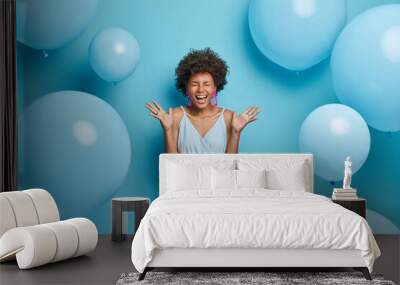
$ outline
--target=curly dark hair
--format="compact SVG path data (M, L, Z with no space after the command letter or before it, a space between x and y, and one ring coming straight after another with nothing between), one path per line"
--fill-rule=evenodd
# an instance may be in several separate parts
M219 57L219 55L210 48L206 48L199 50L190 50L190 52L182 58L177 67L175 71L176 79L176 88L180 91L185 95L186 91L186 86L189 80L191 75L198 73L209 72L212 76L215 84L217 88L217 92L223 90L224 86L227 82L226 80L226 76L228 72L228 67L225 61Z

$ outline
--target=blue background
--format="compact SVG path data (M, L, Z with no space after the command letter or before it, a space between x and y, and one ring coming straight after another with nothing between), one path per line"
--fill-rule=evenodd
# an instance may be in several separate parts
M25 150L23 113L26 108L38 98L48 93L63 90L75 90L91 93L106 101L118 112L128 129L132 147L131 165L124 181L112 196L145 196L155 199L158 194L158 155L164 151L163 138L160 124L149 116L144 104L154 98L165 108L185 104L184 97L175 90L174 71L178 62L191 48L196 49L211 47L225 59L230 67L227 86L218 96L220 105L239 112L252 104L262 108L260 119L245 129L240 142L240 153L278 152L299 152L298 139L301 124L310 112L321 105L338 102L333 90L328 59L312 68L299 73L285 70L267 60L256 47L251 37L248 24L248 0L209 0L205 1L185 0L122 0L116 1L100 0L96 15L81 35L58 49L48 51L49 56L45 58L41 52L18 43L17 57L18 67L18 97L20 120L19 133L20 165L20 188L41 187L29 183L32 174L25 172L24 164ZM400 132L388 134L371 128L371 149L366 163L353 177L352 186L358 189L359 196L367 198L368 208L384 216L400 229ZM116 85L103 81L90 67L88 59L88 47L96 32L111 26L121 27L129 31L138 41L141 51L141 57L135 72L129 77ZM100 233L109 233L111 229L111 197L102 197L107 201L76 215L87 216L95 222ZM366 0L348 0L348 21L366 9L388 3L400 3L400 1ZM315 193L331 196L332 184L315 176ZM69 218L62 213L73 206L57 201L63 218ZM393 227L376 227L374 232L393 233ZM386 224L382 221L375 220L375 224Z

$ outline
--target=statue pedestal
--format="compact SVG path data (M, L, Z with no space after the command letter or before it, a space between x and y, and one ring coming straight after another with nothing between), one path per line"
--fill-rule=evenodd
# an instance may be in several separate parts
M342 188L334 188L334 192L341 192L339 191L346 192L352 192L350 193L355 192L356 194L357 190L356 188L350 188L346 189Z
M334 190L332 194L332 199L345 200L352 200L357 199L357 189L353 188L349 189L338 188L334 188Z

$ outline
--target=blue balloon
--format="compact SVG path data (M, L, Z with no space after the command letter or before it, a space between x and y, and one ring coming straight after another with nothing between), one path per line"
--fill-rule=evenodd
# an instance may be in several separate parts
M269 59L275 63L287 69L299 71L307 69L323 60L329 56L334 43L341 30L344 26L346 22L346 0L251 0L249 8L249 27L254 41L259 50Z
M61 213L65 218L84 214L93 207L104 201L117 191L127 174L131 157L131 144L126 126L116 111L106 102L90 94L76 91L59 91L41 97L26 109L24 116L25 175L24 179L26 187L41 187L51 192L60 208Z
M62 46L80 34L85 28L95 13L97 8L97 0L17 0L17 7L16 11L17 23L17 40L22 43L36 49L42 49L46 50L58 48Z
M339 101L357 110L371 127L383 131L394 132L400 130L400 4L380 6L366 11L350 22L339 36L333 50L331 61L331 69L334 88Z
M339 104L327 104L316 109L307 116L302 125L299 136L299 146L301 152L310 153L314 153L315 169L315 173L319 176L328 181L338 181L343 179L344 171L344 162L347 156L351 156L353 173L357 172L367 159L370 147L370 133L367 125L361 116L354 110L347 106Z
M135 69L140 57L140 50L137 40L127 31L120 28L107 28L96 35L92 41L89 48L89 57L90 63L93 69L100 77L109 82L118 82L128 77Z

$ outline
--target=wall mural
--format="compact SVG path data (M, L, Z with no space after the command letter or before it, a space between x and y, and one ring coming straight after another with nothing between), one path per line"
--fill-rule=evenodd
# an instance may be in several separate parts
M87 93L75 91L59 91L54 93L46 94L38 99L26 109L25 114L26 163L25 168L28 175L27 184L37 185L45 189L50 189L56 201L61 201L64 214L70 216L84 213L86 209L95 206L114 193L121 184L127 173L131 158L131 144L127 129L120 116L110 105L99 98Z
M92 41L89 48L89 60L93 69L100 77L106 81L116 83L130 76L134 71L140 57L140 50L139 45L134 37L126 30L119 28L107 28L96 35Z
M333 187L343 179L343 162L349 155L353 162L353 186L357 188L359 196L367 198L368 208L367 218L375 233L400 234L400 182L397 175L400 163L400 1L328 0L236 0L232 6L230 0L211 1L165 1L147 0L118 2L90 0L17 0L18 79L20 111L20 188L40 187L49 190L57 201L63 219L79 215L87 216L95 221L101 233L109 233L111 228L110 199L114 196L138 196L157 197L158 183L158 154L162 152L163 139L158 127L146 114L144 103L153 97L166 106L184 102L174 89L174 69L179 59L190 50L210 46L227 59L230 66L229 83L221 96L224 104L235 110L253 103L264 110L258 124L246 131L240 147L240 152L309 152L315 154L315 193L330 196ZM208 16L204 18L202 12L206 9Z
M385 5L368 10L357 17L347 25L340 35L333 50L331 63L332 77L335 91L340 102L358 110L370 126L380 131L389 132L396 132L400 130L400 104L399 87L400 45L400 5Z
M59 48L78 36L88 25L94 16L98 5L97 0L88 0L82 1L78 0L64 1L40 0L36 1L22 0L17 0L17 40L26 45L35 49L48 50Z
M258 48L268 59L281 66L290 70L298 71L305 70L317 64L323 60L329 57L333 44L346 23L346 0L337 0L317 1L311 0L275 1L251 0L249 7L249 27L254 41Z

